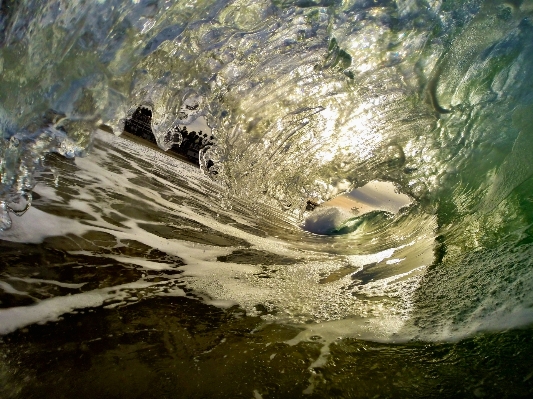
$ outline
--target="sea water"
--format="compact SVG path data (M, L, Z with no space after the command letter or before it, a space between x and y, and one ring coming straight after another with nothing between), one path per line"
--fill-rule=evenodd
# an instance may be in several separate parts
M527 1L366 2L362 1L30 1L1 3L0 96L0 218L0 381L2 397L459 397L530 397L533 387L531 329L533 310L531 165L533 98L533 6ZM162 149L182 142L168 133L176 126L208 126L216 142L201 151L198 168L141 142L119 137L125 122L140 105L151 109L153 134ZM321 205L309 211L308 202Z

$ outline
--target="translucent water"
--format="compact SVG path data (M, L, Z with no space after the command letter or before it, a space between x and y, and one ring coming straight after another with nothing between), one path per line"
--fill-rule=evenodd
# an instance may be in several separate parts
M350 397L529 397L533 391L531 331L533 296L532 248L533 132L533 7L530 1L358 1L164 0L40 1L0 2L0 330L0 381L7 397L152 397ZM199 169L137 141L117 137L139 105L151 109L155 141L165 150L183 141L167 134L176 126L209 128L216 141L199 152ZM393 190L379 197L367 190L374 184ZM110 127L115 135L98 130L99 126ZM320 206L308 211L309 201Z

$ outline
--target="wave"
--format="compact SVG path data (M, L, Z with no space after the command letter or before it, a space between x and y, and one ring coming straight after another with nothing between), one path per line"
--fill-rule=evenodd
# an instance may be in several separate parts
M421 282L416 314L425 315L417 324L437 326L466 319L474 321L485 312L495 315L529 307L533 299L526 288L520 288L519 299L511 299L510 287L531 287L528 269L532 248L533 130L533 76L533 11L529 2L498 3L490 1L414 2L235 0L175 1L31 1L2 3L0 21L0 120L1 230L10 229L11 215L21 215L30 208L36 175L52 152L74 158L90 153L96 126L105 125L118 135L140 106L152 111L151 128L160 147L179 145L184 137L166 140L169 131L204 118L215 140L198 154L201 170L223 188L225 202L247 197L286 213L291 220L313 232L346 235L345 247L337 251L351 257L360 242L368 254L407 244L423 228L431 229L430 261ZM305 219L307 201L325 202L374 181L389 182L415 203L394 216L383 211L353 218L330 209L322 219ZM386 275L383 259L360 274L362 282ZM456 304L443 316L438 314L444 300ZM506 284L494 281L495 266L508 280ZM440 281L454 281L441 286Z

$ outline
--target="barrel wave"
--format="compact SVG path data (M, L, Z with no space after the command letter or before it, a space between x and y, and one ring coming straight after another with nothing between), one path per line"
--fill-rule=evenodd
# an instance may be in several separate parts
M0 1L0 248L0 332L5 353L0 372L8 397L44 397L54 384L53 371L73 367L55 397L74 395L71 385L96 381L94 388L102 395L130 398L145 391L163 398L181 392L188 397L405 397L527 397L533 392L531 328L533 318L533 3L528 0L394 0L176 0L50 0ZM130 359L118 361L132 375L150 375L146 383L130 381L124 389L112 372L115 352ZM68 354L90 358L72 366L66 354L47 372L41 370L51 346L60 344ZM127 133L132 120L142 113L148 119L151 143ZM202 127L209 142L188 133ZM172 153L172 149L193 159L193 166ZM226 361L236 373L219 371ZM148 355L149 341L159 356Z

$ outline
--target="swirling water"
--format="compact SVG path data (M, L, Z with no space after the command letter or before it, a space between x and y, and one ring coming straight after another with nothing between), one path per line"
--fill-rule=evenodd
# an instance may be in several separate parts
M472 397L526 397L533 393L531 327L533 320L532 224L533 78L533 4L529 1L157 1L25 1L1 1L0 96L0 188L1 244L0 283L1 380L7 397L138 397L300 397ZM151 108L153 132L161 149L182 142L170 129L205 119L217 142L200 152L200 170L140 143L97 130L104 124L120 135L126 119L140 106ZM368 207L368 187L386 183L410 199L404 207ZM307 212L306 201L324 202L350 190L355 210L333 201Z

